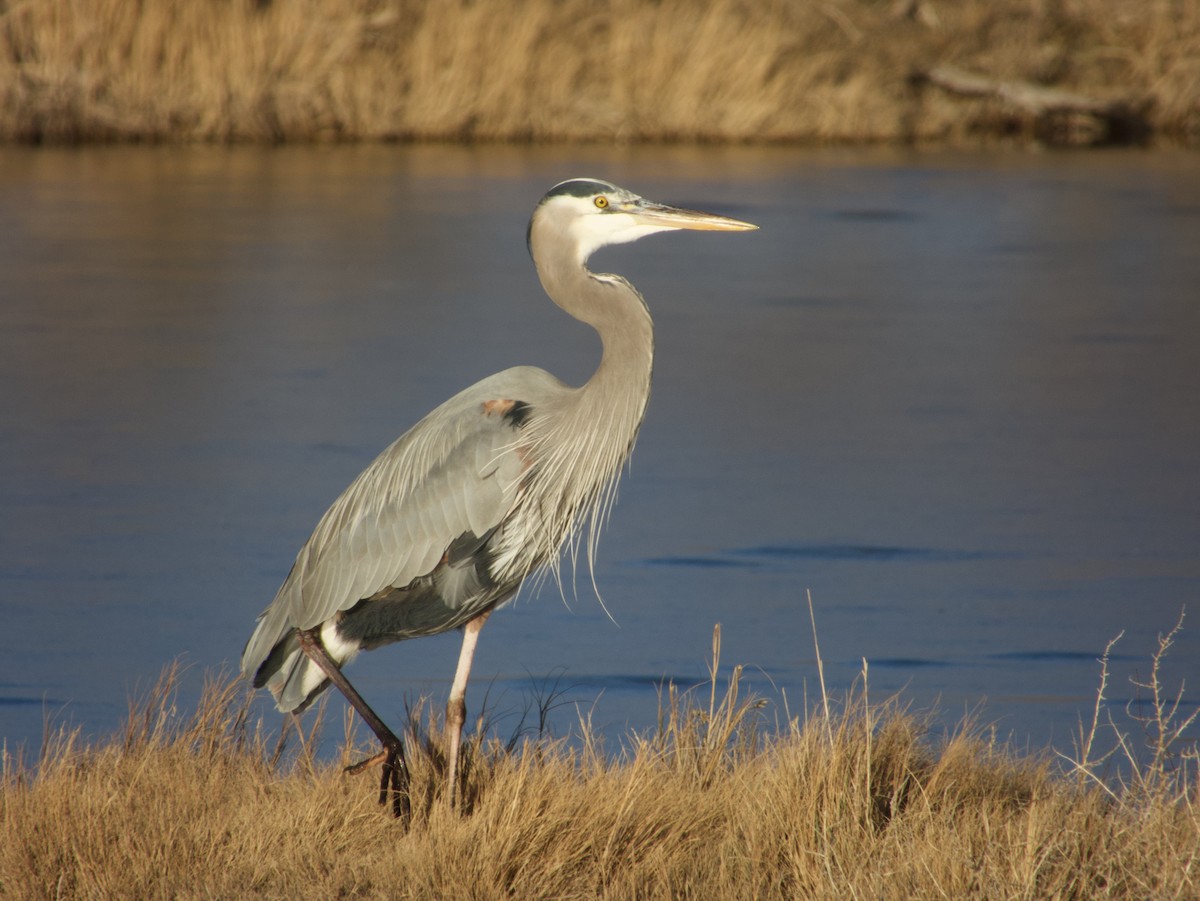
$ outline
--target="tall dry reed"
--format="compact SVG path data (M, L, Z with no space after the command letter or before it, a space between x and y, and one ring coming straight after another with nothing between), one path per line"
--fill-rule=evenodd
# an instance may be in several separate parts
M133 707L126 730L108 743L85 747L68 732L53 737L36 766L6 761L0 789L0 896L16 898L176 897L626 898L1194 898L1200 896L1200 796L1193 755L1169 720L1161 721L1166 741L1149 761L1132 756L1135 776L1122 784L1101 778L1098 733L1065 773L1049 760L1020 757L971 728L938 742L895 702L868 703L865 683L841 704L825 697L820 709L769 728L762 699L742 697L738 670L719 678L714 653L713 682L704 696L666 692L659 728L631 739L624 754L606 753L585 722L573 741L530 740L515 748L476 736L467 750L466 815L452 814L442 802L442 756L436 740L410 738L415 817L409 831L375 805L373 787L297 750L283 766L271 765L273 743L248 716L244 685L214 678L195 714L182 715L173 701L178 671L169 671L156 691ZM347 759L360 750L348 736Z
M30 141L130 140L237 141L424 139L546 140L891 141L963 140L984 135L1046 136L1045 118L1000 99L961 99L913 80L916 74L946 64L996 79L1060 88L1126 104L1149 131L1192 143L1200 137L1200 6L1198 0L838 0L512 0L506 3L428 0L0 0L0 139ZM1103 141L1105 134L1065 127L1060 136Z

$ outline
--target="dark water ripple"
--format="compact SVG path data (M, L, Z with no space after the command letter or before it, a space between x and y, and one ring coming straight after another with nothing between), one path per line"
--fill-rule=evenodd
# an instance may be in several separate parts
M648 558L641 562L648 565L705 568L747 568L761 566L765 563L796 560L867 562L958 563L1010 558L1018 555L1001 552L970 550L846 544L829 544L825 545L765 545L731 549L710 555L678 555Z

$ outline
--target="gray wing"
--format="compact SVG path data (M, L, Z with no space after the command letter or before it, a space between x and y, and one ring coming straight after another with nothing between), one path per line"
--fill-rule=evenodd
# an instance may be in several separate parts
M434 570L451 544L469 532L480 537L501 524L513 507L526 463L518 451L518 424L510 401L535 406L547 397L569 389L548 373L532 367L519 367L485 379L440 406L389 447L362 472L322 517L275 598L262 614L241 658L242 672L254 674L276 646L296 629L310 629L388 587L401 588Z

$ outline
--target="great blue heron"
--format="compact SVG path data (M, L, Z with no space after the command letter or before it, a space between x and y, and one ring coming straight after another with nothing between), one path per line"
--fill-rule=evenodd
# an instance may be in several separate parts
M480 381L439 406L377 457L323 515L244 649L240 668L272 692L280 711L300 713L332 682L382 741L383 751L349 770L383 763L379 803L391 796L396 816L408 816L408 779L402 744L348 682L340 669L358 653L396 641L461 628L465 634L445 713L449 798L453 806L467 682L478 634L493 609L513 596L524 579L540 567L557 565L563 545L580 538L586 521L589 561L619 476L640 427L650 391L653 344L652 321L641 294L622 276L590 272L586 260L598 248L676 229L739 231L757 227L734 219L656 204L605 181L577 177L554 186L537 204L528 227L527 244L545 292L562 309L597 330L604 346L600 365L583 387L570 387L543 370L529 366L509 369Z

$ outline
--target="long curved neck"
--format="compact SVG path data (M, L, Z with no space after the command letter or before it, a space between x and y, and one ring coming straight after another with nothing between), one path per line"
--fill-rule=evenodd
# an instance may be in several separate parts
M606 421L626 454L639 426L649 393L653 359L653 323L644 301L632 284L618 276L593 274L557 242L546 242L553 250L546 251L540 247L534 234L535 261L543 287L554 302L575 318L592 326L600 336L603 349L600 364L589 380L571 396L571 404L579 416L591 416Z
M579 388L568 390L552 400L529 426L534 445L542 451L536 478L542 480L541 520L549 546L558 547L568 535L577 534L584 520L588 520L586 547L589 562L593 562L600 527L612 502L622 466L633 447L649 397L653 355L653 329L650 315L639 293L622 277L592 274L552 234L539 235L539 223L535 222L530 236L536 265L545 291L559 307L597 330L603 345L602 360L591 378Z

